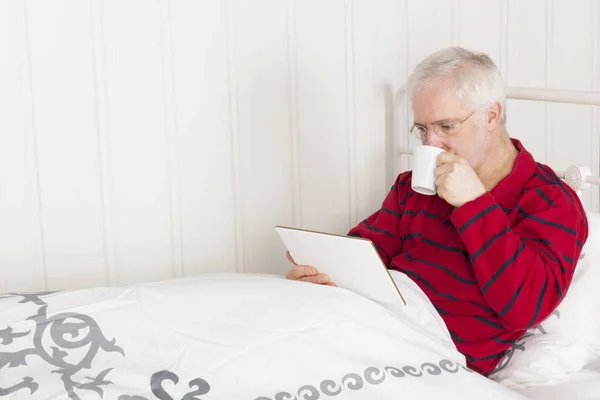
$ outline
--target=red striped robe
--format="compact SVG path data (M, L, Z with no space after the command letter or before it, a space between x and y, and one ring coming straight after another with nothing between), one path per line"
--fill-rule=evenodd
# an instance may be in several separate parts
M519 141L512 139L519 152L512 172L489 192L457 209L437 196L421 195L411 190L411 171L400 174L379 210L350 230L349 235L367 238L373 242L388 268L401 271L414 280L427 295L443 318L459 351L465 355L469 367L485 376L491 373L504 354L527 330L543 321L561 302L571 282L578 258L588 234L587 221L583 207L576 193L560 180L549 167L536 162Z

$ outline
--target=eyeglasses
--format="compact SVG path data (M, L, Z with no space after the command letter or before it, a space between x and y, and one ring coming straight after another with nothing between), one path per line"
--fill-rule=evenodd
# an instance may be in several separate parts
M431 129L435 132L437 136L443 138L454 135L457 129L477 111L476 109L469 115L460 122L451 123L446 121L442 122L434 123ZM414 124L411 128L410 131L417 139L423 142L426 138L429 128L426 126L418 124Z

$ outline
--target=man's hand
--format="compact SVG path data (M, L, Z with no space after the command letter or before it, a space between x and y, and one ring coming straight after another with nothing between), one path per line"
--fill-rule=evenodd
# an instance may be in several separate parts
M474 170L466 160L450 152L442 152L437 159L437 167L435 172L437 192L438 196L453 206L458 208L466 203L475 199L486 193L486 189Z
M325 274L319 273L315 267L302 265L297 265L291 256L289 252L286 252L287 259L294 264L292 268L287 272L286 277L287 279L307 282L332 286L336 286L335 283L331 282L329 276Z

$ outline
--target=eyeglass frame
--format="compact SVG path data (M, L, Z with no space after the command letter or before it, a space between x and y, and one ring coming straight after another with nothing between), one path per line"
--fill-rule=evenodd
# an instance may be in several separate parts
M474 111L461 121L456 123L438 122L431 124L435 127L430 128L426 125L417 124L413 124L409 131L415 137L422 142L425 138L430 129L433 130L436 135L440 137L446 137L451 136L457 132L447 133L453 131L454 131L458 128L465 122L473 115L479 110L475 109ZM414 132L415 128L422 128L425 130L424 133L424 137L422 132L418 134L418 135ZM443 131L444 133L440 136L439 132L434 128L437 127ZM445 128L441 125L448 126ZM444 132L446 130L449 132Z

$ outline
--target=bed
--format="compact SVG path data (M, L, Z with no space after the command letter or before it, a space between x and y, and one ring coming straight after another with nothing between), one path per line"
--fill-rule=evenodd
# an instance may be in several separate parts
M555 313L515 344L490 379L467 369L465 359L456 349L440 316L419 287L399 271L390 272L408 304L379 304L345 289L290 281L278 275L238 274L210 274L136 285L50 292L0 294L0 398L6 399L237 400L395 399L399 398L422 399L600 399L600 318L589 320L600 308L600 298L596 293L600 277L600 213L588 213L590 233L570 291ZM561 173L568 184L578 191L600 181L591 175L588 167L574 166Z
M74 291L10 294L0 295L0 396L9 399L116 399L120 400L169 399L232 399L275 400L339 398L348 399L392 399L400 395L413 399L564 399L593 399L600 395L600 366L555 365L544 372L536 368L536 364L548 357L535 352L534 334L524 340L523 351L514 354L502 376L489 380L467 369L464 358L453 345L443 323L428 300L414 283L398 272L392 270L392 276L406 298L408 306L384 307L345 289L294 282L272 275L217 274L116 288L98 288ZM549 350L551 356L572 359L574 338L560 355Z
M400 392L409 398L482 399L520 399L524 397L465 368L465 358L456 351L440 318L416 285L402 274L393 274L411 307L382 306L352 292L342 289L290 281L278 276L246 275L209 275L117 288L101 288L50 293L6 294L0 301L0 336L2 344L0 355L0 396L11 399L116 399L121 400L166 399L228 399L275 400L339 398L348 399L395 399Z

